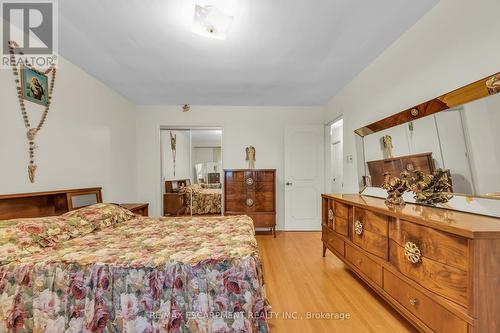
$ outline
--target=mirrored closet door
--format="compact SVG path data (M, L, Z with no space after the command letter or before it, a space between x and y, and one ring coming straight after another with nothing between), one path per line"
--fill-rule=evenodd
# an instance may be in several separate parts
M219 215L221 214L222 196L222 129L218 128L162 128L160 132L161 148L161 161L162 177L161 181L163 210L165 216Z

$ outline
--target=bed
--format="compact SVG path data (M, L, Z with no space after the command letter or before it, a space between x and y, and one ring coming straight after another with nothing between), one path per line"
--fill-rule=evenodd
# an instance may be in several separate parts
M222 194L222 188L206 188L199 184L195 184L186 186L180 189L180 192L185 194L185 210L187 214L193 213L193 215L202 214L221 214Z
M247 216L176 218L150 218L137 216L119 206L100 203L55 217L34 218L0 221L0 332L252 332L269 332L266 313L269 309L266 302L262 270L251 219Z

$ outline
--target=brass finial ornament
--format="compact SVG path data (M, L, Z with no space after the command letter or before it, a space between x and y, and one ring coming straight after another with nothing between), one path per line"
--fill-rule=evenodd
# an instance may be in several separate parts
M188 104L184 104L182 108L183 113L184 112L186 112L190 111L190 105Z
M488 89L489 94L495 94L500 92L500 73L493 76L485 82Z
M388 196L385 202L390 206L404 206L405 204L402 196L406 192L410 191L410 175L407 171L403 171L399 177L393 176L389 173L384 173L384 182L382 187L388 192Z
M453 196L452 191L452 187L449 174L449 170L445 170L440 168L435 170L432 174L425 174L420 171L416 171L412 181L411 189L414 193L414 197L417 202L432 205L448 202Z

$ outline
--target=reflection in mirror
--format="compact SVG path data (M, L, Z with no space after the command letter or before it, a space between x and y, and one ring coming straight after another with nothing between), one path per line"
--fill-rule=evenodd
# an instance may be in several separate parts
M358 149L358 160L364 161L361 175L368 176L372 186L381 188L383 181L383 175L386 171L396 176L406 169L413 176L417 170L427 173L431 173L438 168L448 169L451 177L452 189L455 194L463 194L477 196L500 197L500 94L495 94L472 102L417 119L364 136L362 149ZM390 152L388 148L392 148L392 157L388 156Z
M98 203L97 193L90 193L92 194L75 195L71 196L71 204L73 209L81 208L84 207L92 205Z

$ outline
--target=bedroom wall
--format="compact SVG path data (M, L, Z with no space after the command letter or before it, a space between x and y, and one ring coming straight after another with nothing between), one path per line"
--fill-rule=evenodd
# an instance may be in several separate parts
M155 216L161 215L160 160L160 139L159 132L160 126L210 126L223 128L223 168L243 168L247 167L244 148L249 145L253 145L256 149L256 168L277 168L277 194L278 228L282 228L284 224L284 187L283 183L284 161L284 130L287 125L318 124L323 124L323 108L319 107L241 107L219 106L192 106L190 112L183 113L180 106L139 106L136 113L137 125L137 158L138 200L150 203L150 215Z
M72 188L103 186L104 201L118 202L135 201L137 192L136 175L136 165L135 106L126 99L70 62L60 57L51 109L46 123L37 137L36 163L38 167L36 174L36 183L30 184L27 174L28 159L26 133L19 107L13 76L10 70L0 69L0 194L30 192ZM42 108L26 101L32 125L38 122Z
M425 101L494 73L500 70L500 45L498 41L500 1L496 0L441 0L438 4L335 96L326 104L325 123L344 114L344 157L352 154L354 161L349 165L344 158L344 192L356 192L358 188L355 142L354 130L365 125Z

